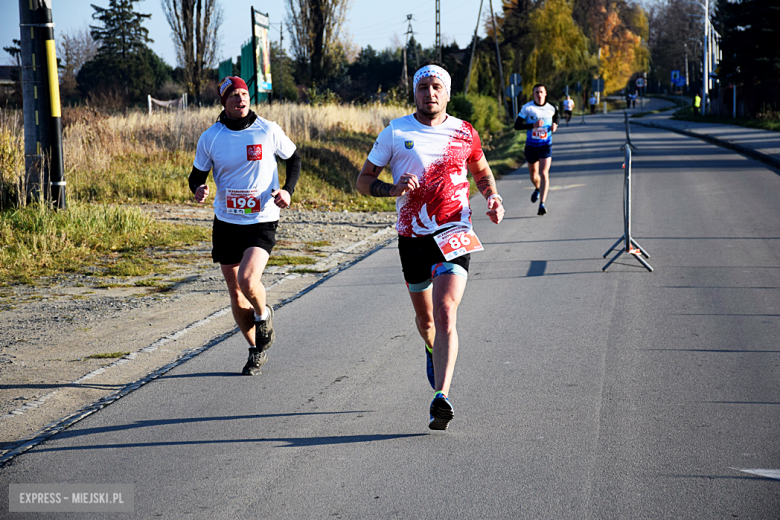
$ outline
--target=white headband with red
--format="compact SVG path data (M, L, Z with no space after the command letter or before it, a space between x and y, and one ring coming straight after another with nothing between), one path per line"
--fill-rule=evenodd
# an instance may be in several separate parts
M451 78L448 72L441 67L434 65L426 65L419 69L414 76L413 83L413 90L416 92L417 85L420 80L426 77L434 77L440 79L444 84L449 98L451 90Z

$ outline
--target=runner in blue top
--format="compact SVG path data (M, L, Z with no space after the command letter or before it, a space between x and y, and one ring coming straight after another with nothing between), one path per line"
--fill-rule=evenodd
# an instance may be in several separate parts
M539 200L538 216L548 213L545 204L549 187L549 173L552 157L552 133L557 130L559 118L558 108L546 101L547 94L545 85L538 84L533 87L533 94L534 100L522 106L514 125L515 130L527 130L526 146L524 151L529 170L531 181L536 188L531 197L532 204Z

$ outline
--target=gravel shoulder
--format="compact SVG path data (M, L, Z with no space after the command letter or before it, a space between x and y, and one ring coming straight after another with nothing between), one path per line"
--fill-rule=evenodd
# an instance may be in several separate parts
M14 285L0 290L0 464L42 438L65 427L224 338L238 332L229 309L229 297L218 266L211 262L209 242L178 251L156 251L154 256L167 259L170 272L146 278L154 282L144 287L143 279L61 275L41 281L35 286ZM283 212L274 255L306 256L316 263L308 265L269 266L263 277L270 304L279 306L319 280L395 237L395 213L350 213L292 210ZM210 226L214 215L210 207L187 205L146 205L141 208L163 221Z

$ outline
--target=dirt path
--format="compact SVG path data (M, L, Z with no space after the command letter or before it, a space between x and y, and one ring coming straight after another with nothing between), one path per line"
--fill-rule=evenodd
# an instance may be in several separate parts
M167 259L172 272L143 279L78 276L61 276L41 282L38 287L16 286L0 288L0 463L112 401L233 333L238 332L229 309L229 299L219 268L210 260L210 242L179 251L159 251L159 257ZM271 303L277 307L340 267L345 266L394 237L395 213L346 213L310 211L284 211L274 255L303 255L316 260L303 271L295 266L269 266L263 278ZM149 205L142 207L160 220L209 226L214 215L209 207Z

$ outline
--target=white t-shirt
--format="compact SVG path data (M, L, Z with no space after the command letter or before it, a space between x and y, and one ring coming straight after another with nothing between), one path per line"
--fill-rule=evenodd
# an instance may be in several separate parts
M273 202L272 192L279 189L279 182L276 155L286 160L292 156L296 149L295 145L286 135L279 125L258 116L254 123L247 129L236 131L231 130L218 121L204 132L199 139L193 167L203 171L213 170L213 175L217 190L213 204L216 217L222 221L239 225L278 221L281 209Z
M567 99L563 101L563 109L566 111L572 111L574 106L574 101L570 99Z
M380 133L367 159L375 165L383 167L389 164L396 184L404 173L414 173L418 178L421 186L396 199L396 206L398 213L397 229L400 235L408 237L426 236L448 227L463 225L471 228L471 210L469 204L468 164L480 160L483 154L478 134L469 123L449 115L441 125L428 126L418 122L412 114L394 120Z

